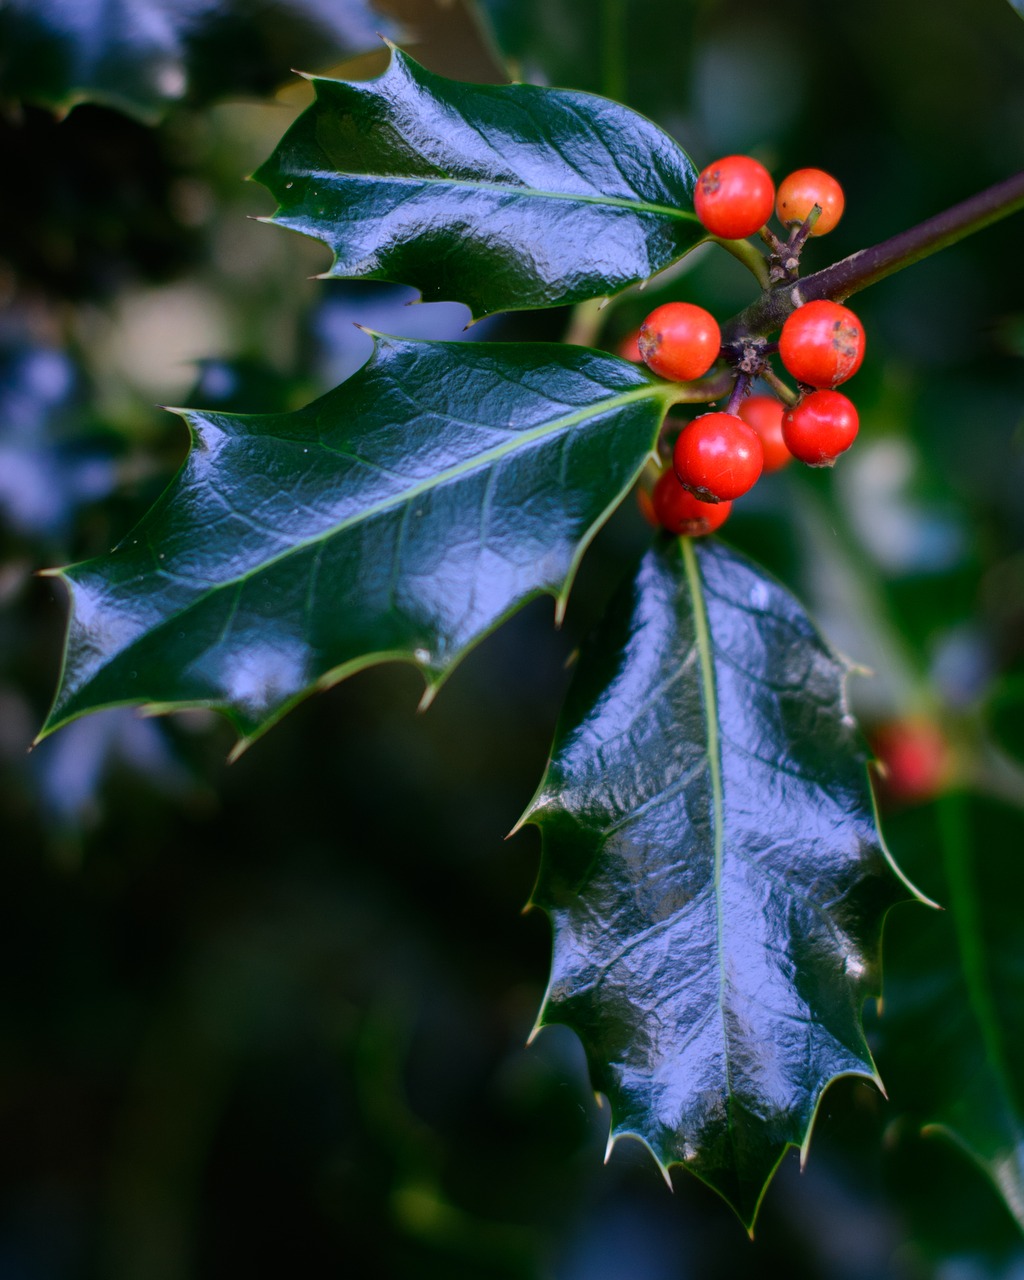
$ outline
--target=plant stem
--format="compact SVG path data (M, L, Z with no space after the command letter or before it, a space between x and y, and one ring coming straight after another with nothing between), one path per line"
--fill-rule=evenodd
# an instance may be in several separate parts
M718 244L749 269L763 289L770 285L770 280L767 259L748 241L743 239L733 240L717 237L710 237L711 241Z
M726 367L693 382L674 384L666 397L669 404L682 404L707 403L717 400L731 392L734 386L735 374L731 368Z
M799 393L788 386L778 377L770 366L766 364L759 375L774 392L779 400L788 405L795 405L800 399Z
M764 336L775 331L798 306L815 299L843 300L862 289L1024 208L1024 175L1024 170L910 229L795 282L786 282L769 291L723 326L723 343L736 343L752 336Z
M566 343L580 346L591 347L596 343L602 321L602 312L605 300L600 298L585 301L576 305L571 312L569 323L564 339Z
M741 372L737 377L727 405L726 412L734 415L738 413L744 399L749 392L752 380L751 375Z

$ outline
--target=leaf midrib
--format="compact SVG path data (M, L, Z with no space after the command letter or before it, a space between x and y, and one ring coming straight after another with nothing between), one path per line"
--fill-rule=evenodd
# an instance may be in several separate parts
M508 440L370 506L311 536L290 543L287 548L237 575L217 582L195 596L171 617L176 618L218 593L244 584L250 579L310 547L334 537L346 530L387 510L413 501L423 493L429 492L547 437L626 405L648 399L661 399L668 403L672 394L671 384L654 384L634 389L602 402L579 409L558 419L513 436ZM129 650L150 628L144 628L97 670L101 670ZM171 619L166 617L159 625L166 625ZM93 672L88 679L93 679L97 673Z
M696 214L686 209L623 197L598 195L592 196L567 192L549 191L523 185L462 178L446 175L436 177L344 172L325 173L311 170L290 169L282 172L332 187L338 186L340 181L363 181L375 184L456 186L460 188L487 190L533 198L541 198L630 209L639 212L656 214L699 225Z
M680 541L686 577L691 599L694 621L694 640L699 660L706 724L708 768L711 791L714 838L714 862L713 881L716 909L716 942L719 959L719 984L718 1003L722 1021L723 1049L726 1083L726 1109L729 1134L733 1132L731 1105L732 1092L730 1059L725 1014L724 917L721 892L724 847L723 828L723 793L712 647L701 578L692 539L684 536Z

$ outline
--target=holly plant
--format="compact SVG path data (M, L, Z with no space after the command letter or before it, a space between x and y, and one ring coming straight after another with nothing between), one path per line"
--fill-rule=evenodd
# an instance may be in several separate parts
M883 1088L863 1022L866 1001L882 1001L882 927L894 903L917 901L900 919L925 933L936 907L895 864L879 831L873 785L916 785L933 794L940 765L896 743L877 752L892 763L882 784L848 702L852 660L836 652L788 588L729 542L729 522L753 497L762 471L848 465L860 425L853 380L875 345L850 302L864 289L1024 207L1024 173L836 263L806 271L805 255L844 215L841 181L815 168L775 178L752 156L692 157L660 126L611 97L526 83L483 85L446 79L394 47L385 71L372 80L313 78L315 97L254 175L278 203L265 236L292 231L324 243L333 255L323 279L393 281L469 308L474 322L495 314L573 307L568 342L411 340L373 331L373 353L349 379L301 409L257 414L178 408L192 439L187 460L151 510L110 552L57 571L71 594L70 624L60 685L41 737L98 708L213 709L231 720L240 756L302 700L373 664L405 662L421 674L426 708L471 649L537 596L552 596L559 626L589 546L618 508L639 502L652 527L634 572L609 588L606 612L580 651L544 774L519 823L540 829L543 853L531 902L551 918L551 973L535 1027L566 1024L584 1044L592 1085L610 1108L609 1149L624 1136L643 1142L667 1179L681 1165L719 1192L751 1230L768 1184L789 1146L806 1158L816 1114L837 1077L860 1077ZM982 1164L1024 1227L1024 1151L994 995L980 963L969 967L968 996L985 1029L984 1121L963 1096L929 1116ZM702 246L748 268L748 305L718 317L685 299L688 256ZM651 280L676 292L618 340L603 339Z

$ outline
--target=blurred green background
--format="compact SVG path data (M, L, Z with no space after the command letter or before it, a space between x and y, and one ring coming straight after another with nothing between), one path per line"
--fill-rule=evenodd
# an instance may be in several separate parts
M372 13L354 0L121 6L114 18L65 0L0 9L0 147L6 191L0 210L0 1144L0 1280L165 1280L242 1275L672 1280L775 1274L844 1279L1024 1277L1021 1236L991 1184L951 1143L919 1133L943 1087L943 1058L972 1034L935 967L957 953L950 920L900 907L887 923L887 1008L868 1020L890 1102L863 1083L840 1082L825 1096L805 1173L790 1152L767 1195L754 1246L717 1197L677 1169L672 1197L640 1146L621 1142L603 1167L607 1117L590 1093L578 1043L558 1027L525 1046L543 992L550 940L544 917L524 914L540 850L532 828L505 841L542 774L572 652L650 536L630 503L589 552L563 630L554 631L550 600L534 603L473 653L421 717L418 680L404 667L374 669L304 704L230 768L227 726L197 712L155 722L119 709L84 719L27 754L57 679L65 604L60 586L36 572L109 549L160 491L184 455L185 428L156 403L264 411L300 405L354 371L369 352L353 321L408 336L557 339L571 322L566 312L499 318L462 333L468 314L454 303L408 307L409 289L311 280L328 263L323 248L253 220L273 211L266 191L243 183L308 99L291 66L374 75L386 59L372 33L385 27L434 70L472 80L501 78L496 49L467 0L392 0ZM998 943L1007 1052L1024 1072L1024 947L1013 909L1021 881L1024 729L1024 318L1019 215L860 295L870 354L855 387L863 436L835 472L769 476L736 512L727 535L801 594L834 644L875 673L851 689L867 731L910 716L937 727L950 755L944 795L885 803L884 828L895 856L927 893L949 899L942 850L958 846L975 870L986 940ZM857 6L713 0L485 0L498 37L524 77L616 93L656 118L701 163L731 151L752 151L778 175L812 164L840 177L849 201L843 224L804 256L807 271L887 237L1021 168L1024 139L1024 25L1006 0L866 0ZM700 250L674 278L608 308L599 340L610 349L663 297L688 297L725 318L751 300L750 277L727 255ZM190 38L171 47L139 16L170 13Z

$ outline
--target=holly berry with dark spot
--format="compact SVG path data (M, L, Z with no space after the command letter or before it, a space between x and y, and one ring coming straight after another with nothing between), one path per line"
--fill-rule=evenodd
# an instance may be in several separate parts
M713 316L701 307L686 302L669 302L657 308L646 317L639 331L638 346L641 358L653 371L666 378L678 381L691 381L704 375L713 365L720 351L721 337L719 327Z
M738 239L754 234L766 223L772 214L775 198L774 183L768 171L752 157L731 154L707 166L698 177L694 193L694 208L700 222L711 234L727 239Z
M684 427L676 441L673 453L673 465L679 481L703 502L717 502L735 499L748 491L758 479L763 465L763 448L757 432L739 417L728 412L714 412L698 417Z
M815 300L802 305L785 320L779 339L779 355L788 372L801 383L820 389L830 388L844 382L858 371L864 356L865 338L863 327L854 313L840 304L826 300Z
M704 536L721 527L729 516L732 504L729 500L712 503L703 502L681 485L671 466L664 471L655 484L651 497L654 517L658 524L674 534L686 536Z

